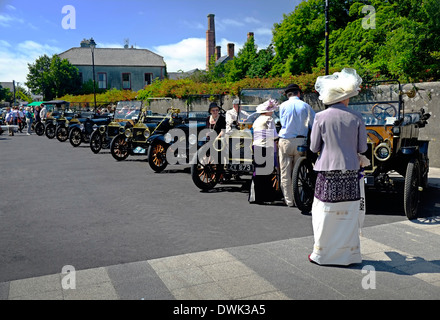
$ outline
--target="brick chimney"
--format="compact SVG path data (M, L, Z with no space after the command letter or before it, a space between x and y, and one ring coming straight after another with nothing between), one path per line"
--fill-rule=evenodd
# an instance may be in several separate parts
M216 46L215 54L216 58L216 62L221 56L221 46Z
M214 14L208 14L208 29L206 32L206 70L210 69L209 68L210 57L215 56L216 44L215 35L215 31Z
M234 43L228 43L227 47L228 49L228 55L230 59L233 59L235 54L234 51L235 46Z

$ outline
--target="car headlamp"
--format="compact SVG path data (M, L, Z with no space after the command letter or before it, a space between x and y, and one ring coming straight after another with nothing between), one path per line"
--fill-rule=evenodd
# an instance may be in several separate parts
M106 127L103 125L99 127L99 132L102 134L104 134L106 130Z
M147 140L150 136L150 132L148 128L146 128L146 130L144 132L144 136Z
M392 128L392 132L394 136L399 136L400 134L400 127L396 127L398 126Z
M376 158L381 161L385 161L389 159L391 155L391 151L390 147L386 142L379 144L375 149L374 153Z
M130 138L132 134L131 130L130 129L126 129L124 133L127 138Z
M122 134L124 133L125 129L124 127L120 127L119 129L119 133Z

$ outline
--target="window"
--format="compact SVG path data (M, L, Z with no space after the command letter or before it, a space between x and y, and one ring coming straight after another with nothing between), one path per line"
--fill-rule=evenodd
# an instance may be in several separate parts
M107 89L107 74L105 73L98 73L98 88L101 89Z
M145 73L144 76L144 86L148 85L152 83L153 74L151 73Z
M129 73L122 73L122 88L125 89L131 89L131 74Z

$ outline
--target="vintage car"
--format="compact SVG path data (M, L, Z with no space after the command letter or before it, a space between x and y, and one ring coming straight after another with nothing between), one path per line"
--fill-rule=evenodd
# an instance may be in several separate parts
M149 145L147 154L150 167L156 172L161 172L166 168L169 163L174 164L188 164L197 150L197 142L199 133L206 127L206 120L209 115L209 112L199 111L191 111L187 112L182 112L175 116L172 121L168 120L169 128L164 128L161 132L157 130L151 134L149 141Z
M269 99L275 99L279 102L283 102L286 99L282 89L246 89L241 91L240 98L242 104L241 108L251 114L248 118L243 121L236 124L236 128L229 134L215 139L213 142L199 141L201 145L193 159L191 165L191 176L192 180L197 187L204 191L212 189L219 183L224 183L229 181L233 178L238 180L243 176L251 176L254 172L252 143L253 145L253 138L252 125L260 114L254 112L258 105ZM279 177L278 168L273 171L273 185L279 192ZM278 114L278 111L273 115L278 131L280 127Z
M90 138L95 129L101 125L105 125L111 122L113 116L109 114L98 115L93 112L82 112L76 121L69 123L68 131L69 141L73 147L78 147L82 142L86 143L90 143Z
M425 127L430 116L424 109L414 110L405 107L403 96L407 95L410 99L416 95L414 90L404 92L399 81L395 80L385 80L365 84L365 87L358 96L350 99L349 107L361 113L366 126L368 149L365 155L370 161L370 165L363 169L364 180L366 191L370 188L381 191L399 191L403 183L403 208L408 220L417 218L421 193L427 186L428 173L429 169L428 148L429 141L419 139L419 129ZM293 176L295 201L298 207L304 210L310 210L313 200L313 194L315 177L313 171L313 159L304 157L295 164Z
M175 121L180 110L172 107L167 110L167 115L150 115L146 107L142 111L139 120L133 127L127 129L113 138L110 144L111 153L114 158L119 161L125 160L130 155L146 156L151 142L150 135L164 134L175 125Z
M50 122L45 125L45 134L47 138L52 139L56 137L60 142L66 141L68 137L67 129L69 125L70 120L74 119L77 115L73 112L60 111L62 112Z
M133 127L135 123L139 120L142 108L142 101L118 101L114 114L113 120L109 123L100 125L91 135L90 140L90 147L93 153L97 154L103 149L108 149L112 140L115 136L124 132L126 128Z
M47 110L47 118L34 124L34 129L36 134L40 136L46 134L47 137L51 139L55 137L55 131L56 127L52 127L53 122L62 116L63 111L69 107L69 102L62 100L50 100L52 101L47 101L43 103ZM50 126L50 129L46 131L47 126Z

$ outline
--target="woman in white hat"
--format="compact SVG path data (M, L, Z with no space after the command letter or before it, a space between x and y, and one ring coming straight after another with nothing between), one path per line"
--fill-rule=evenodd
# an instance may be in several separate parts
M360 193L359 178L360 164L358 154L367 151L367 133L362 117L359 113L347 107L350 98L357 95L362 80L354 69L347 68L328 76L318 77L315 87L320 94L319 98L328 108L316 114L311 134L310 151L320 154L314 166L317 175L312 212L312 222L315 241L313 251L309 258L311 262L324 265L348 265L361 262L359 230Z
M257 107L256 112L261 114L253 123L253 159L254 169L251 186L249 194L249 202L252 203L262 204L272 202L276 200L280 197L276 189L273 172L276 165L276 141L278 138L274 120L272 116L274 111L278 108L278 104L276 100L270 99Z

